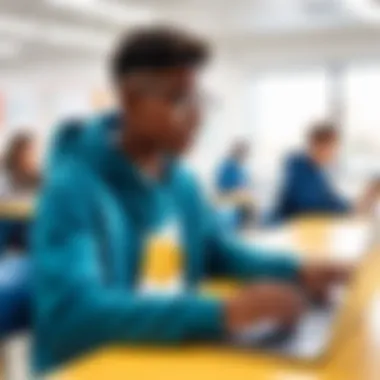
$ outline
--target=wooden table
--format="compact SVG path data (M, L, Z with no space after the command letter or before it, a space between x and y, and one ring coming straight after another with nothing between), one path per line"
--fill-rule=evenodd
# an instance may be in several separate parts
M173 379L190 380L227 380L240 379L271 380L380 380L380 318L373 315L375 294L379 294L380 301L380 247L374 247L362 260L359 271L347 303L339 316L336 325L336 338L332 344L331 351L324 359L317 363L301 363L259 353L240 351L225 347L214 347L148 348L114 347L108 348L80 360L50 378L54 380L94 380L98 379L169 380ZM291 228L298 246L304 249L311 248L311 256L318 255L322 252L328 252L328 234L337 222L323 219L311 219L297 222ZM228 286L223 290L230 291Z

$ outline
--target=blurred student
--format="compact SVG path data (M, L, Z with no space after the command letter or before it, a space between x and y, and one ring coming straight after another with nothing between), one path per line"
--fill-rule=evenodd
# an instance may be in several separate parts
M29 221L9 215L5 218L0 217L0 339L14 332L30 327L30 295L31 291L30 274L30 259L27 254L28 249ZM36 142L33 136L21 132L12 139L5 155L0 175L0 202L6 203L10 201L23 201L27 198L34 197L38 188L39 178L36 156Z
M245 164L249 154L249 145L243 142L238 142L233 146L229 155L222 163L217 173L217 179L216 183L218 192L221 194L230 194L239 191L248 191L251 184L251 182L245 167Z
M249 153L249 145L242 141L234 144L228 156L223 161L217 171L216 176L216 188L219 198L226 203L224 206L233 206L233 210L237 215L237 220L239 227L244 227L253 224L255 211L254 208L252 190L252 183L245 166Z
M345 215L351 213L366 214L370 212L375 205L380 193L377 180L371 181L360 198L354 202L348 201L334 186L333 174L340 144L340 135L336 126L328 122L315 125L309 132L306 152L292 155L287 161L284 169L285 177L281 190L275 217L276 221L282 221L299 216L312 214Z
M307 151L302 153L294 154L287 160L284 171L284 182L279 197L276 215L276 220L283 220L309 214L347 214L352 210L352 206L334 187L331 175L331 170L336 161L337 155L339 149L340 137L339 133L334 125L329 123L324 123L313 127L308 136L307 145Z
M34 136L24 133L19 133L13 137L4 156L2 165L0 171L0 202L4 204L11 201L16 202L32 201L35 196L38 189L40 180L39 175L39 170L37 162L37 145ZM9 216L4 220L0 220L0 252L7 249L20 250L24 250L26 244L27 226L30 222Z
M114 114L89 120L71 143L72 151L58 155L43 191L34 232L34 250L36 267L34 304L35 316L35 356L37 369L44 371L95 348L115 344L178 344L184 342L215 341L236 333L251 323L269 319L284 324L292 323L301 313L302 301L296 285L304 288L307 294L315 296L323 292L331 282L343 278L347 272L341 268L306 267L290 256L268 254L232 241L217 229L210 209L195 178L180 165L180 158L191 145L200 124L201 110L198 74L208 55L208 49L202 41L182 31L162 28L148 28L136 32L121 41L112 62L112 73L121 108ZM143 259L149 255L147 243L154 234L159 234L168 225L181 233L167 235L183 257L180 280L173 293L157 296L145 292L142 286ZM221 300L197 295L197 286L209 276L230 276L252 284L231 299Z

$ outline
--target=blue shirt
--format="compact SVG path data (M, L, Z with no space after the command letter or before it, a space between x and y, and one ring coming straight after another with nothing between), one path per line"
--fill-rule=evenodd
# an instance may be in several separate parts
M245 170L242 164L235 160L231 158L224 161L221 166L218 170L217 175L217 179L216 183L218 191L221 193L226 193L246 188L249 184L249 179Z
M282 220L307 214L335 214L346 213L350 211L350 205L341 195L337 194L332 185L329 181L329 177L323 169L313 162L311 158L304 154L298 154L290 157L286 163L284 173L284 180L279 197L275 215L276 220Z
M29 328L31 324L30 302L31 272L31 265L29 257L17 256L0 257L0 303L1 307L0 318L0 340L14 332Z

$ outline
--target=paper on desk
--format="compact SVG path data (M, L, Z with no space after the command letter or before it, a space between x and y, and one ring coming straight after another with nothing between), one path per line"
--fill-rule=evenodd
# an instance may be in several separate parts
M371 224L367 222L359 222L354 224L340 224L335 226L331 231L329 239L329 249L334 260L335 259L350 262L360 260L367 251L371 242Z
M277 230L259 231L243 237L246 243L258 248L259 249L267 250L269 255L272 252L278 254L279 252L283 252L287 254L290 252L294 252L296 246L294 240L292 233L288 230L282 229Z

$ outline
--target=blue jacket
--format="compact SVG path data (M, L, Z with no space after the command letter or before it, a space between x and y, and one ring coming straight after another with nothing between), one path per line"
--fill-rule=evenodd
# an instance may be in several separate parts
M276 213L276 220L282 220L307 214L316 214L325 213L334 214L345 213L349 211L350 207L349 203L336 193L329 181L325 172L319 167L306 155L302 154L290 156L286 163L284 173L284 182L279 197Z
M194 291L199 283L209 276L228 276L243 280L274 278L288 281L296 278L298 265L293 259L273 256L243 246L218 232L208 205L193 177L176 163L171 165L164 182L175 200L181 222L182 242L185 258L185 277L188 290L186 296L153 298L139 296L134 290L139 274L144 241L152 226L159 224L167 209L160 203L159 186L146 180L117 148L113 142L113 134L120 124L116 115L90 120L80 133L72 133L76 141L70 140L70 151L63 154L53 153L54 160L49 168L48 179L42 194L33 236L36 279L34 297L35 337L35 363L37 370L43 371L100 346L116 344L175 344L186 341L217 340L223 336L223 306L220 300L199 296ZM56 142L55 150L62 150L61 144Z
M230 158L224 161L219 169L218 169L216 181L217 190L221 193L226 193L248 187L249 181L248 177L243 167L240 163Z
M30 298L31 288L30 290L31 276L30 269L31 265L29 257L23 256L8 256L0 258L0 303L1 307L0 318L0 341L10 336L10 335L30 328L31 323L30 302Z

